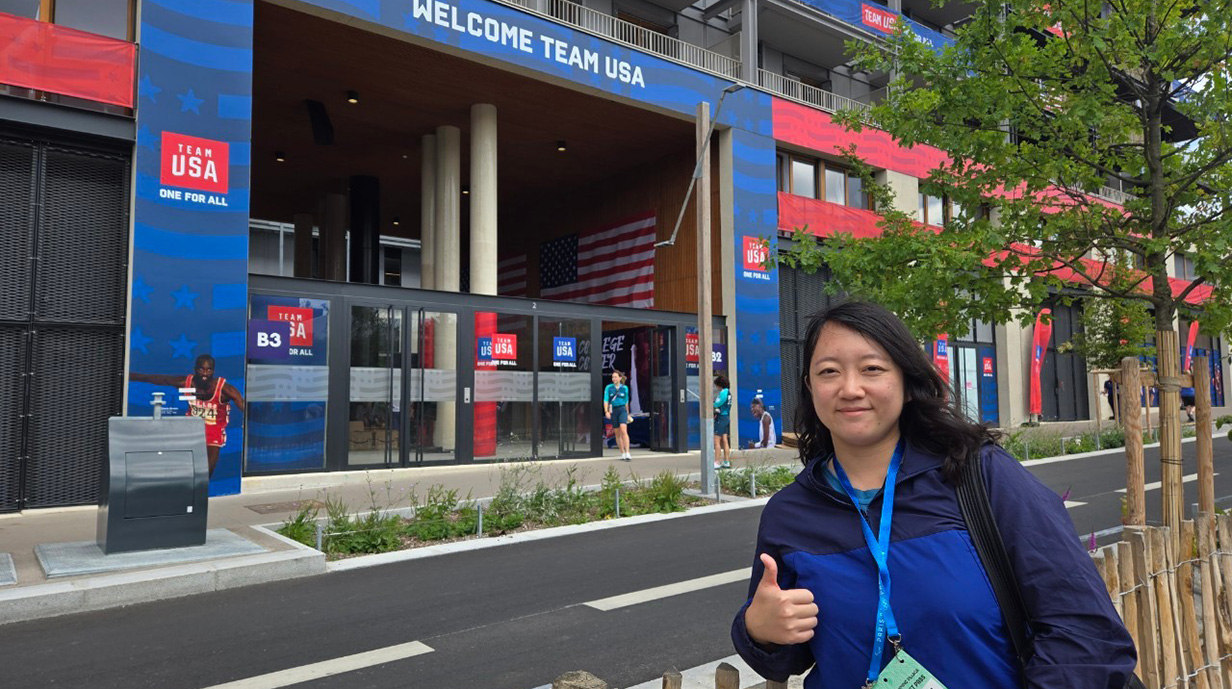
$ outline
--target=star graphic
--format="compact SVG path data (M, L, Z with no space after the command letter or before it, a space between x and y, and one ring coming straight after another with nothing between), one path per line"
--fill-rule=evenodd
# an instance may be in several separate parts
M158 139L146 124L142 124L138 129L137 134L137 145L154 151L158 151Z
M150 301L149 296L154 291L152 287L145 283L143 279L138 275L134 280L132 289L134 298L139 299L143 302L148 304Z
M173 358L185 358L192 359L194 356L193 352L197 344L195 341L188 340L185 334L181 333L178 339L174 340L169 343L173 349Z
M198 98L190 87L186 94L176 94L181 103L181 112L191 111L196 114L200 114L199 107L204 101L204 99Z
M154 85L148 74L145 74L139 82L139 96L148 97L152 103L157 103L156 96L163 90Z
M134 327L130 335L130 345L132 350L141 352L143 354L148 354L148 345L152 340L152 338L145 336L140 327Z
M178 290L170 295L176 300L173 308L178 309L182 307L191 310L195 309L194 301L200 294L190 291L186 284Z

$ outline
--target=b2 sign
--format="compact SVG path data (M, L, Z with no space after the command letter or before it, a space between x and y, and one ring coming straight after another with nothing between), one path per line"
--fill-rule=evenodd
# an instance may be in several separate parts
M254 320L248 323L248 343L249 357L254 359L279 360L289 359L290 354L291 334L292 324L285 321Z

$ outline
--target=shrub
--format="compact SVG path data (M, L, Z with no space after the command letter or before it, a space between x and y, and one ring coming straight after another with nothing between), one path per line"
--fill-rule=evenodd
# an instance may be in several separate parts
M319 509L314 501L302 502L296 514L289 518L277 529L278 533L310 547L316 548L315 538L316 522L319 513Z

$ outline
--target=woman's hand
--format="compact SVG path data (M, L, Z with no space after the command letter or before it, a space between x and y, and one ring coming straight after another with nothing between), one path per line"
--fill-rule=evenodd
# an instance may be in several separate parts
M760 644L771 643L781 645L791 645L805 642L812 638L817 622L817 609L812 592L806 589L780 589L777 580L777 564L771 556L763 553L760 557L764 567L763 576L756 589L752 601L745 613L745 626L750 638Z

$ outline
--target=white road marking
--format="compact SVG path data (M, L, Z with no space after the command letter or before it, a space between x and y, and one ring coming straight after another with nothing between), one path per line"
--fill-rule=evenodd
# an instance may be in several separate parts
M1063 505L1068 509L1081 506L1088 504L1088 503L1080 501L1076 501L1066 500Z
M751 567L727 572L647 589L584 603L584 605L603 611L607 611L691 592L735 582L748 581L752 573Z
M435 650L420 642L415 641L402 644L337 658L213 686L205 689L275 689L395 661L433 652Z
M1163 486L1161 481L1145 484L1145 491L1156 490L1160 489ZM1198 475L1195 473L1183 476L1182 483L1188 483L1196 481ZM1122 488L1115 491L1123 494L1127 493L1127 489ZM1212 476L1218 476L1219 472L1215 472Z

